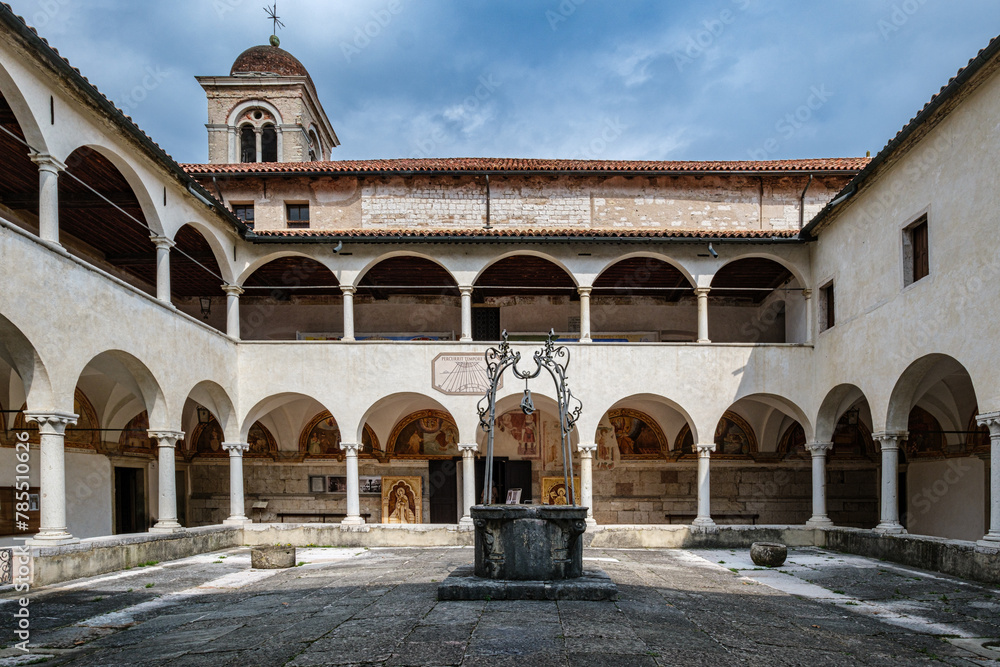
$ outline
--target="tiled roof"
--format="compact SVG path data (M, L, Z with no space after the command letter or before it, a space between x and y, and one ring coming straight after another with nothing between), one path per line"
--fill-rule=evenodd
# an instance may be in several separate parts
M262 240L273 239L326 239L335 240L348 238L389 240L398 239L449 239L459 237L472 239L489 238L534 238L613 239L617 238L652 239L735 239L739 238L768 240L776 238L784 239L797 237L798 230L768 230L746 229L714 230L581 229L541 229L505 227L501 228L430 229L417 228L403 229L355 229L333 230L295 229L256 230L247 235L248 240L256 237Z
M261 45L248 48L237 57L231 69L230 75L263 73L284 76L309 76L304 66L293 55L277 46L267 45Z
M957 93L984 65L992 60L1000 49L1000 36L997 36L961 69L936 93L929 100L914 117L910 119L870 162L831 201L802 229L802 237L811 239L813 230L830 215L834 208L849 195L853 195L864 181L903 144L904 140L926 122L933 117L935 112Z
M181 165L191 175L235 174L309 174L313 175L351 173L520 172L694 172L717 173L748 172L804 172L827 171L851 173L859 171L868 164L868 158L845 158L757 161L666 161L584 160L493 158L435 158L417 159L404 158L290 163L188 164Z

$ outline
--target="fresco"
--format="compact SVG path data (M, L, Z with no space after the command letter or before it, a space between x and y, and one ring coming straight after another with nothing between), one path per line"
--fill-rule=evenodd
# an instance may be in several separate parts
M390 455L395 458L451 458L458 455L458 430L451 418L447 413L436 410L424 410L412 413L398 422L389 439Z
M306 458L325 458L343 460L346 456L340 447L341 437L339 426L329 411L323 411L312 418L300 434L299 443L299 452ZM373 430L365 423L362 438L362 447L359 453L359 458L373 458L382 459L381 448Z
M389 524L415 524L422 523L422 511L421 478L417 476L397 477L385 475L382 479L382 522Z

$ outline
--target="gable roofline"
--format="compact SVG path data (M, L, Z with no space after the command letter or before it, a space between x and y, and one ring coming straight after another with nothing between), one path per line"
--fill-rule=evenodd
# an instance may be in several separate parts
M961 91L986 65L994 60L1000 50L1000 36L997 36L949 80L924 106L846 186L799 232L803 240L813 240L819 227L829 220L841 205L851 199L882 166L901 149L917 130L936 117L937 113Z
M22 17L18 16L8 4L0 2L0 20L57 73L62 76L104 113L151 157L179 181L198 200L208 204L222 219L243 235L248 228L192 176L187 173L175 160L143 131L135 122L104 95L75 67L31 27Z

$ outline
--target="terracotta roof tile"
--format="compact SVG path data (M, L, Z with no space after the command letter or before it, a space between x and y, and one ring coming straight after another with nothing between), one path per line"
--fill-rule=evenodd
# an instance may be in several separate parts
M582 172L704 172L708 173L747 172L826 171L857 172L867 165L869 158L842 158L759 161L657 161L601 160L524 159L514 158L404 158L400 159L385 159L287 163L191 164L181 165L191 175L235 174L306 174L315 175L345 173L401 173L464 172L540 172L559 171Z
M539 229L511 228L415 229L354 229L332 230L293 229L257 230L247 237L255 236L263 240L270 238L292 238L329 239L358 238L398 239L463 237L472 238L514 238L537 237L555 238L562 237L585 239L643 238L656 239L685 238L708 239L745 238L752 239L795 238L799 230L764 230L746 229L716 230L651 230L581 229Z

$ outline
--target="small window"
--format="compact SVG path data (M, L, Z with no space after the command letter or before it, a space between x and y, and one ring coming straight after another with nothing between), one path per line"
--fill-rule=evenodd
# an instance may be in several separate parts
M241 128L240 135L240 142L241 148L240 152L241 158L241 162L246 163L252 163L257 161L256 136L253 126L246 125Z
M254 226L254 204L232 204L232 210L234 215L252 229Z
M820 302L821 309L820 316L820 332L835 326L836 321L835 312L835 295L833 282L820 289Z
M278 161L277 136L275 126L268 124L263 127L261 138L261 162L273 163Z
M929 275L929 242L927 217L924 215L905 229L903 238L905 270L904 277L904 285L909 285Z
M286 204L287 223L289 228L305 228L309 227L310 219L309 208L309 204Z

